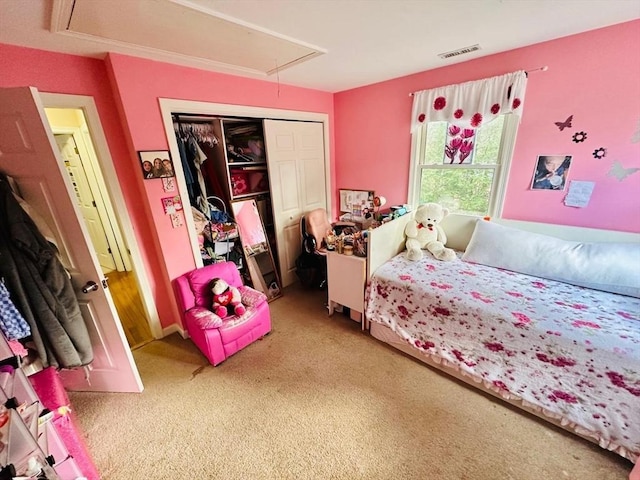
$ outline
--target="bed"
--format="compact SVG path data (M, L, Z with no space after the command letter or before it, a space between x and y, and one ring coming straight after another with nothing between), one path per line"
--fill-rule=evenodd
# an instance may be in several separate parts
M394 221L370 232L368 250L368 282L366 294L365 322L372 336L468 383L636 462L640 451L640 299L634 297L463 260L463 252L473 237L477 221L470 217L449 217L442 223L449 238L448 244L457 250L457 259L451 262L436 261L428 252L421 261L412 262L406 258L403 245L403 226L413 219L409 216ZM637 248L639 235L510 222L509 228L525 229L593 241L616 240ZM517 243L521 258L526 251L520 238Z

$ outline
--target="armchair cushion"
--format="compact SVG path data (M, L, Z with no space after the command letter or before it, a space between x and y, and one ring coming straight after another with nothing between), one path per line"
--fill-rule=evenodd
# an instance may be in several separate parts
M193 321L198 327L203 329L216 328L222 326L223 322L222 318L217 315L213 312L205 308L201 307L193 307L184 314L186 318Z
M242 283L238 270L233 262L228 261L218 263L193 270L185 275L188 280L191 289L193 293L195 306L208 308L213 303L213 296L210 287L210 283L213 278L218 277L223 279L231 286L240 287Z
M244 285L238 288L241 294L241 300L242 304L249 309L267 301L267 298L265 294L250 287Z
M194 305L200 307L204 307L212 304L212 294L209 285L213 277L209 271L205 269L197 269L188 273L187 276L190 286L194 296Z

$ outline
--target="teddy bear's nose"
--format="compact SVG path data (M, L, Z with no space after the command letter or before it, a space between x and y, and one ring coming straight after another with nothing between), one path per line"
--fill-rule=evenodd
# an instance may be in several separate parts
M429 227L433 227L433 223L428 223L427 226Z

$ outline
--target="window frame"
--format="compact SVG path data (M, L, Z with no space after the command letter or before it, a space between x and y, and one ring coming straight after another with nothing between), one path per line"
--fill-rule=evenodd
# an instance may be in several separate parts
M423 169L449 169L453 168L480 169L488 169L495 170L489 198L489 205L487 215L493 218L500 218L503 211L508 179L516 140L520 116L512 114L505 114L505 116L496 166L478 165L456 165L450 166L445 164L436 166L421 163L421 159L425 154L428 121L411 134L411 156L409 176L408 204L415 206L419 205L420 185Z

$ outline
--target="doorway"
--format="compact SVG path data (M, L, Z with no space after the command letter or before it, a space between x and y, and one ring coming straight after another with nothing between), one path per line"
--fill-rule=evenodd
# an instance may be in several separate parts
M45 112L49 123L74 189L76 203L79 207L101 269L108 282L109 289L128 343L131 349L139 348L154 339L129 250L119 223L102 171L98 154L82 108L66 108L46 107Z

